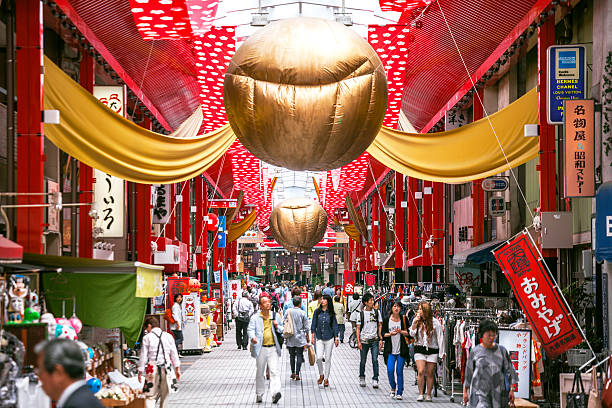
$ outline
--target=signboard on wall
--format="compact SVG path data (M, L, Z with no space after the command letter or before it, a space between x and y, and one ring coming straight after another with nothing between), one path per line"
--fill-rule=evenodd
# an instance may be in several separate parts
M47 231L58 232L60 231L60 210L53 206L49 206L48 209ZM51 194L52 193L56 193L60 192L58 183L47 179L47 192Z
M98 100L116 113L120 115L125 117L125 86L93 86L93 94Z
M531 351L532 343L530 330L518 330L500 329L498 335L498 343L504 347L508 352L515 370L518 375L519 381L514 390L515 394L515 398L519 398L528 399L530 395L531 373Z
M158 184L152 186L152 205L153 209L152 222L154 224L166 224L169 222L171 210L170 206L171 196L171 184Z
M458 128L468 124L468 116L467 112L463 110L458 110L452 109L445 112L445 129L446 131Z
M124 189L125 181L119 178L103 172L94 168L94 197L99 217L96 222L96 226L101 228L98 237L111 238L122 238L124 235Z
M586 47L579 45L556 45L548 48L547 53L548 58L547 65L548 92L547 97L547 120L549 124L563 124L563 103L565 100L586 99Z
M594 100L565 100L564 105L564 129L565 133L564 142L564 175L565 197L591 197L595 195L595 135Z

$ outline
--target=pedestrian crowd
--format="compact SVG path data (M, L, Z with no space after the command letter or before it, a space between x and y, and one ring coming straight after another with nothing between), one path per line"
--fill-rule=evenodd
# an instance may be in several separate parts
M404 367L413 365L417 374L418 402L431 402L437 364L445 358L443 328L438 319L434 318L431 304L424 298L420 299L416 313L408 313L406 305L419 299L420 293L413 293L394 300L389 313L384 315L373 293L369 291L362 296L353 293L348 300L330 283L325 286L316 286L312 292L298 286L289 289L287 285L276 285L245 290L232 311L236 320L236 336L238 349L247 349L248 344L256 363L256 402L261 403L265 392L266 378L270 380L271 401L276 404L282 398L279 364L283 342L290 353L291 381L301 381L300 373L306 351L312 366L316 363L319 375L317 382L321 389L329 388L334 349L344 342L345 322L350 321L360 355L358 382L361 387L366 387L366 365L369 357L372 364L371 388L379 389L379 354L381 350L393 399L402 400L404 391ZM464 404L474 408L503 408L514 401L513 386L518 383L518 378L507 351L496 343L498 328L491 320L482 320L478 332L483 342L474 348L467 361L464 387Z

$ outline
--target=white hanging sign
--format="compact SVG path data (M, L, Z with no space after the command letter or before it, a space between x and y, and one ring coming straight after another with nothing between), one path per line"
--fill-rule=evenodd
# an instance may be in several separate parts
M94 169L94 199L98 212L98 219L96 223L101 230L98 237L111 238L122 238L124 234L124 180L96 169Z
M530 330L520 330L500 329L498 333L498 343L507 349L510 358L518 375L519 380L518 387L515 388L515 397L525 399L529 398L530 393L531 375L531 352L532 342Z
M93 95L101 102L115 112L120 115L126 117L125 102L125 86L93 86Z

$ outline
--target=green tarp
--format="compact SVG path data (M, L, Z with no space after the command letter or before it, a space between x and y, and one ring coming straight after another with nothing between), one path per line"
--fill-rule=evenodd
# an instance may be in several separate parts
M128 344L131 348L137 340L142 329L148 298L135 298L136 286L136 274L114 273L62 273L60 277L53 273L42 273L42 287L46 294L47 300L47 307L57 317L62 316L62 298L66 299L66 317L71 317L73 306L72 301L73 295L76 299L76 314L85 325L110 329L115 328L120 328Z
M62 273L52 272L41 273L41 292L45 297L48 309L57 317L62 316L62 300L65 300L65 317L71 317L73 309L73 298L76 298L76 314L84 325L109 329L120 328L130 348L137 341L142 329L148 298L161 293L161 284L157 281L161 274L162 267L135 262L111 261L32 254L24 254L24 262L36 265L52 266L61 269ZM138 292L143 297L137 297Z

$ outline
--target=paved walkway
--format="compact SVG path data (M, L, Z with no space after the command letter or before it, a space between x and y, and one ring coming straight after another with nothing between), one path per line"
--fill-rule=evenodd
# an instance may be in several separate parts
M184 408L191 407L329 407L390 407L395 406L432 407L431 403L416 403L417 392L414 382L414 370L410 367L404 370L405 383L404 400L400 401L389 398L390 389L382 356L379 357L380 375L380 389L373 389L371 384L372 370L370 361L366 367L367 387L362 389L358 384L359 360L359 350L350 348L347 343L349 328L344 343L333 350L329 389L320 389L317 384L318 372L316 366L310 366L306 360L301 373L302 381L296 382L290 380L289 356L287 350L283 348L281 363L282 398L276 406L271 403L271 396L268 389L261 404L255 404L255 363L249 352L237 349L234 330L227 333L225 343L211 352L200 357L188 369L187 366L179 385L179 392L170 397L167 406ZM458 404L451 404L448 397L439 390L439 397L433 399L436 408L457 408Z

